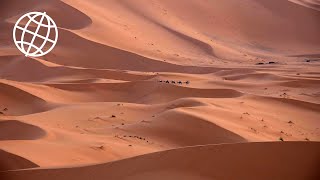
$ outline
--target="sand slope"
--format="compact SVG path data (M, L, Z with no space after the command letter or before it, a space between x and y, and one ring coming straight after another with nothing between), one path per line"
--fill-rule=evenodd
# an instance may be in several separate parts
M105 0L84 1L80 0L52 0L40 1L2 0L0 8L0 170L0 178L15 179L205 179L317 179L319 166L320 112L320 13L318 0L230 0L226 1L210 0L187 0L183 2L168 0ZM32 58L23 56L12 43L12 29L15 22L22 14L32 11L44 11L54 19L59 28L59 40L54 50L44 57Z
M34 163L28 160L21 157L15 155L2 150L0 150L0 156L1 162L0 167L0 171L4 171L18 169L23 169L39 167Z
M317 179L320 175L317 171L319 167L319 161L320 143L315 143L291 142L281 143L260 143L238 144L212 145L190 147L177 149L151 154L109 163L82 167L68 168L44 169L36 169L12 171L0 173L0 177L11 179L46 179L50 180L61 179L77 179L81 180L90 179L162 179L185 179L192 180L197 179L201 180L216 179Z

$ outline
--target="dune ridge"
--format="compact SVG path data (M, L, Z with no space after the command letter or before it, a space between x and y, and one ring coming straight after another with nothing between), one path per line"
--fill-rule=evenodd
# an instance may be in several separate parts
M295 3L300 4L307 7L320 11L320 2L317 0L289 0Z
M39 167L34 163L28 160L10 153L2 150L0 150L0 157L1 161L0 168L0 172L5 171L17 169L23 169Z
M284 179L288 178L293 179L315 179L320 176L317 172L317 168L319 160L319 143L288 142L284 143L275 143L271 142L267 143L232 144L218 145L209 145L189 147L160 152L109 163L83 167L69 168L41 169L34 169L15 171L0 172L0 176L5 178L24 179L70 179L101 179L105 178L118 179L126 179L128 176L131 179L147 179L151 178L160 179L164 178L173 179L180 178L208 180L209 179L232 179L236 178L245 179ZM289 151L292 147L296 151ZM302 158L302 154L307 155ZM237 160L239 163L232 162ZM262 160L263 164L259 163Z
M40 128L35 126L20 122L18 121L11 120L7 121L0 121L0 127L2 130L0 134L0 140L34 140L42 137L45 136L46 132ZM14 133L18 131L20 133ZM12 130L14 129L15 131Z

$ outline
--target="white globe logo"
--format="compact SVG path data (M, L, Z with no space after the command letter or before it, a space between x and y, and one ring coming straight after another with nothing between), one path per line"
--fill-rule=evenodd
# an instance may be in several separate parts
M44 12L31 12L26 14L19 18L14 27L13 32L13 37L15 44L20 51L26 56L33 57L38 57L43 56L49 53L55 46L57 42L58 38L58 29L55 23L50 16L49 16ZM25 26L19 26L24 22Z

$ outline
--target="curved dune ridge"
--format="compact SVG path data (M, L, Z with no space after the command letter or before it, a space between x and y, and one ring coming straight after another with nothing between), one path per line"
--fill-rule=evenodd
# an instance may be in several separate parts
M304 6L320 11L320 1L316 0L290 0L290 1Z
M121 130L123 134L129 133L134 134L138 134L152 138L156 138L160 140L157 141L169 141L169 144L173 144L176 146L188 146L206 144L233 143L244 142L248 141L242 137L207 120L188 113L181 110L170 110L163 113L150 123L146 123L142 125L134 125L125 127Z
M18 180L67 179L124 179L185 179L189 180L234 179L319 179L320 129L320 70L320 12L318 0L187 0L183 1L161 0L89 0L40 0L1 0L0 12L0 179ZM12 29L17 19L23 14L34 11L45 12L54 19L59 29L59 40L52 52L40 58L26 57L20 53L12 40ZM37 29L34 23L29 27L32 31ZM42 39L37 38L35 43L42 43ZM40 29L39 33L45 33L46 29Z
M102 101L126 102L149 103L159 103L166 102L181 98L188 97L220 98L225 98L240 97L243 93L230 89L197 89L186 87L182 87L169 85L165 85L161 86L153 82L129 82L125 83L91 84L50 84L50 86L64 90L86 92L90 95L92 91L94 97L98 97ZM125 94L128 89L132 92L129 94ZM100 101L95 99L92 101Z
M54 19L60 19L56 23L59 27L71 29L81 29L88 26L92 23L92 20L82 12L75 9L59 0L54 0L42 1L40 2L36 0L30 0L27 2L23 2L19 0L3 0L2 3L0 18L6 20L10 19L14 23L13 19L16 20L20 16L25 13L30 12L30 10L39 11L44 11L49 14ZM80 21L74 21L75 18L80 19Z
M2 67L0 70L1 75L6 79L15 81L30 82L53 82L51 81L66 82L71 81L79 79L80 80L86 78L98 78L102 79L105 78L117 80L130 81L146 80L155 76L153 75L137 74L129 73L117 70L103 69L79 68L75 67L61 66L53 63L49 65L44 61L38 61L30 58L18 56L0 56L0 62ZM20 72L13 74L11 72Z
M58 179L62 180L67 179L77 179L81 180L90 179L126 179L130 176L130 179L186 179L190 180L197 179L205 180L212 179L315 179L319 178L318 170L319 166L319 161L320 143L314 143L294 142L278 143L271 143L228 144L222 145L208 145L182 148L140 156L119 161L103 164L82 167L68 168L42 169L19 170L4 172L0 172L0 177L11 179L32 179L36 180L45 179Z
M8 109L7 111L0 113L3 115L17 115L34 113L43 111L48 110L50 105L44 100L31 93L28 92L14 86L12 86L2 82L0 82L0 93L1 105L4 109Z
M0 150L0 172L3 171L21 169L34 168L39 167L39 166L32 162L19 156L13 154L2 150Z
M3 140L33 140L38 139L46 135L46 132L42 129L36 126L28 124L18 121L12 120L8 120L10 121L0 121L0 126L1 130L0 135L0 141Z

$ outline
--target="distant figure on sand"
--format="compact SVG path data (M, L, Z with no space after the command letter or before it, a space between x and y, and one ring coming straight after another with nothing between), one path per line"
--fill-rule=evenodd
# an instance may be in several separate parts
M159 80L158 82L162 83L163 82L169 84L169 83L182 85L183 83L190 84L190 81L186 81L184 82L180 81L170 80L171 81L167 80L166 81L164 80Z

